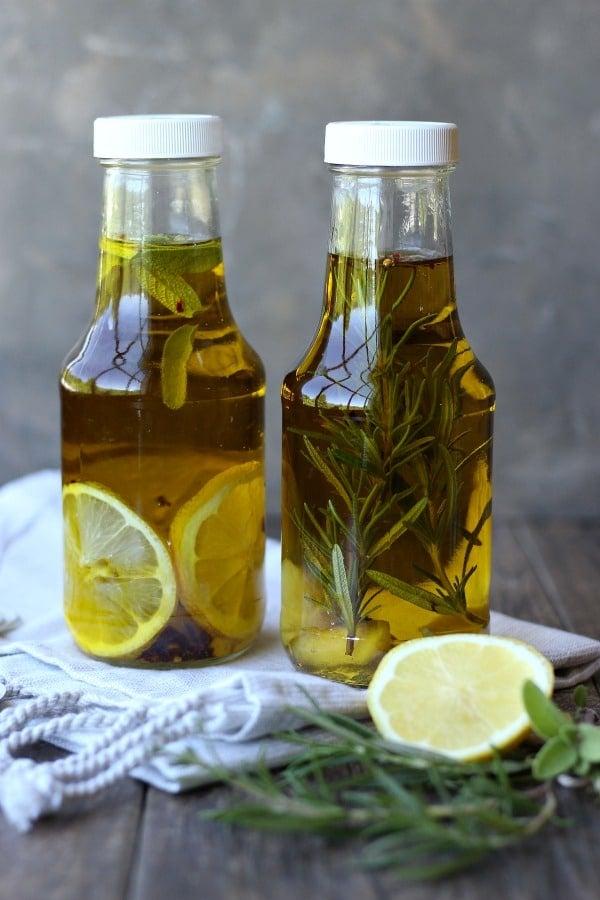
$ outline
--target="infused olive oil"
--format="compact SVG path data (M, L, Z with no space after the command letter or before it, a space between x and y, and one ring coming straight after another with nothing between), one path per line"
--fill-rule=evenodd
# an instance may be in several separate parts
M105 659L143 665L206 663L237 655L251 643L260 628L263 613L264 495L263 448L264 373L260 360L241 335L228 307L221 245L215 224L205 213L201 228L186 218L178 222L179 232L149 233L150 222L140 223L136 192L155 204L159 195L193 198L193 185L210 195L213 163L204 172L196 161L169 171L168 161L125 171L110 173L107 194L115 206L124 200L130 216L116 216L130 233L118 235L114 216L107 215L101 239L96 309L92 324L65 364L61 379L65 544L65 615L76 641L84 651Z
M491 446L494 391L489 375L476 359L464 335L457 315L447 216L443 216L447 172L366 171L342 166L335 176L332 247L327 266L323 314L316 337L300 366L286 377L283 387L283 569L281 629L283 641L297 668L357 685L367 684L380 658L395 644L416 637L454 631L481 631L487 627L491 563ZM404 237L406 218L412 216L412 234Z

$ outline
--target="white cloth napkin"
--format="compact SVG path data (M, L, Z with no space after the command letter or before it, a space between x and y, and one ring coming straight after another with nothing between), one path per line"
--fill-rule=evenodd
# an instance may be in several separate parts
M153 671L113 666L87 658L75 646L62 619L62 537L59 473L45 470L10 483L0 489L0 619L18 614L22 623L0 642L0 703L4 694L5 707L0 714L0 805L16 826L26 829L40 814L59 807L67 797L94 792L127 772L161 789L176 792L213 780L215 762L232 772L250 767L260 758L274 766L293 756L294 747L273 736L302 722L289 708L309 704L309 696L325 709L360 717L366 713L365 692L298 672L291 665L279 641L279 543L267 542L267 611L264 629L255 647L242 658L221 666ZM571 668L562 684L575 684L600 667L600 642L493 613L491 632L525 640L542 650L558 669ZM76 753L57 763L35 764L25 760L13 761L11 752L33 739L43 738ZM191 750L197 762L180 763L182 752Z

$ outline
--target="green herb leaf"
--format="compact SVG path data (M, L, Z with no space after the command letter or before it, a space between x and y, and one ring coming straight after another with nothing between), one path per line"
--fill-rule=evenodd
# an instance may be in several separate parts
M352 632L354 628L354 613L351 595L350 594L343 556L340 546L335 544L331 553L333 577L342 615L345 625L349 632Z
M578 709L583 709L586 707L587 703L588 692L586 686L582 684L578 684L574 690L573 696L573 700L575 704Z
M222 262L222 249L220 241L204 242L196 245L182 244L166 240L164 244L154 244L150 246L144 246L140 256L141 265L159 269L174 274L201 274L209 272Z
M373 582L401 599L408 601L423 609L434 611L449 611L440 597L419 587L411 585L395 577L373 569L369 569L366 574Z
M471 451L471 452L461 459L456 468L457 472L471 461L470 460L478 454L482 452L486 447L490 445L492 438L490 437L485 440L478 446Z
M343 484L317 450L310 440L305 435L304 441L309 457L315 466L331 484L349 509L352 510L352 502L346 489Z
M413 505L396 523L375 542L369 553L369 559L373 559L386 550L403 534L407 531L410 525L417 520L427 506L428 498L424 497Z
M181 408L185 403L187 391L187 369L188 361L193 349L193 345L196 329L196 325L182 325L170 334L164 345L161 366L161 381L162 399L166 406L173 410Z
M574 744L566 741L561 737L551 737L537 754L533 762L532 771L535 778L542 781L551 779L560 774L567 772L576 765L578 758L577 750Z
M527 680L523 688L523 702L533 729L540 737L547 739L557 736L563 726L570 723L570 719L548 698L534 682Z
M600 763L600 727L585 723L578 725L578 739L579 737L578 747L580 755L584 760L590 763Z
M141 287L149 295L176 315L186 318L190 318L200 312L202 305L197 293L181 275L168 272L154 262L146 265L138 264L137 271Z

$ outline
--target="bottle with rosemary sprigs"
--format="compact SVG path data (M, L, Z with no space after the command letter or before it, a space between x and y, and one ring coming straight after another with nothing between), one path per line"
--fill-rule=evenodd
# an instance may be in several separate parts
M238 655L250 645L260 629L263 611L264 497L263 444L264 371L259 358L241 335L227 303L215 176L221 150L221 120L214 116L134 116L100 119L95 122L94 151L104 167L104 198L95 311L89 326L65 363L61 376L63 497L65 542L64 595L66 619L76 642L84 652L108 661L145 666L209 664Z
M491 449L494 383L466 340L456 311L448 180L457 159L457 128L452 124L413 122L338 122L326 127L325 158L333 174L332 223L321 321L311 345L298 367L283 382L282 639L295 665L302 670L355 685L366 685L383 654L398 642L434 633L483 630L487 627L491 564Z

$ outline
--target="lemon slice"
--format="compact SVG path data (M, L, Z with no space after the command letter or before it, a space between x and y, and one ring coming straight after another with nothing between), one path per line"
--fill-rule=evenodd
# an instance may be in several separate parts
M258 461L232 466L215 476L190 500L178 512L171 526L171 540L183 595L182 601L188 612L199 624L221 635L242 640L248 639L258 631L262 619L263 603L262 569L265 543L264 530L265 491L262 465Z
M76 642L86 652L103 658L130 657L150 643L172 615L176 602L176 580L167 549L156 533L134 512L113 494L92 483L72 483L63 489L63 507L65 538L65 615Z
M515 743L529 731L529 720L522 701L522 686L529 678L549 697L552 692L554 677L552 666L544 656L527 644L510 639L478 634L450 634L411 640L394 648L381 661L369 686L367 700L369 711L381 735L393 741L433 751L464 761L480 759L490 756L494 748L503 749Z

